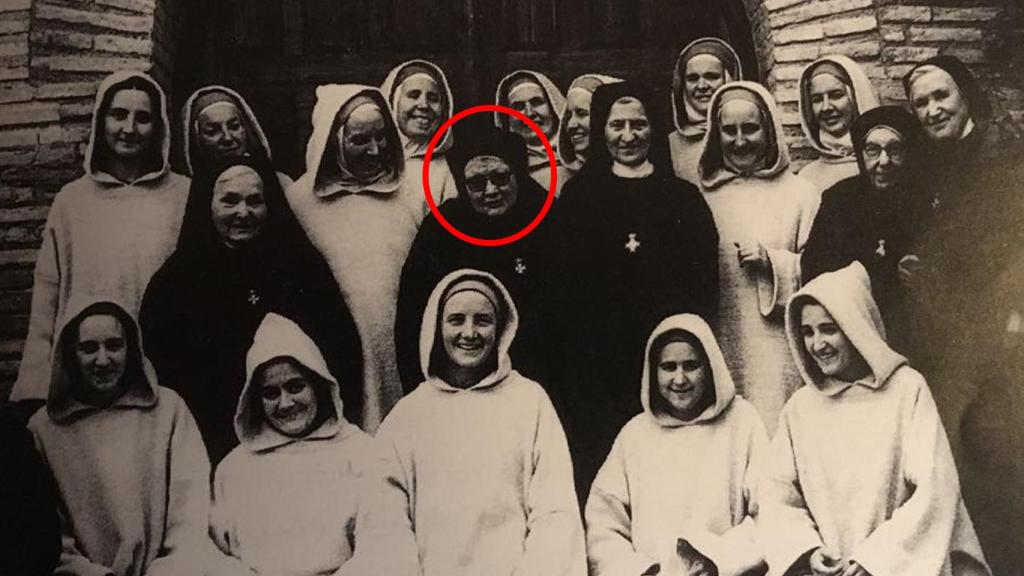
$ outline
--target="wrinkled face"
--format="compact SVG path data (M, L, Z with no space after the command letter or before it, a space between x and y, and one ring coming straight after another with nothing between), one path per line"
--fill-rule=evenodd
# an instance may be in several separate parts
M616 101L611 107L607 121L604 128L607 148L613 160L627 166L638 166L647 160L651 142L651 127L643 104L635 98L624 97Z
M75 349L80 373L85 383L93 393L109 394L117 389L121 382L127 362L127 341L123 326L116 317L104 314L95 314L82 319L78 329L78 337Z
M450 360L457 366L463 368L476 368L481 366L489 359L495 348L496 340L496 312L490 301L477 291L463 291L451 296L446 302L442 311L441 335L445 350Z
M762 167L768 150L768 134L759 109L754 103L743 100L731 100L722 105L720 111L720 137L724 156L728 165L744 174L752 172Z
M706 358L702 352L687 342L671 342L662 348L657 368L658 391L669 406L673 416L684 420L695 416L691 413L700 403L707 391L710 369Z
M572 143L575 153L585 159L589 146L590 120L590 111L593 94L585 90L571 90L567 97L566 113L568 117L566 123L566 129Z
M238 157L243 156L246 152L247 132L240 110L234 104L226 102L220 102L205 109L197 118L198 129L197 134L201 153L213 160Z
M259 175L248 166L235 166L223 172L215 182L211 204L211 214L214 225L222 241L229 247L236 247L252 240L260 234L265 226L268 216L268 212L263 191L263 183Z
M820 129L835 137L841 137L848 134L854 118L854 105L846 85L841 80L830 74L821 73L811 78L810 85L810 93L813 115L817 122Z
M541 86L533 83L519 84L512 90L508 97L509 101L509 107L523 114L536 123L546 137L551 138L555 131L556 118L551 106ZM513 118L511 124L512 131L520 135L530 144L538 144L540 140L536 134L528 125Z
M865 375L866 365L863 359L831 315L820 304L810 303L803 307L801 314L800 329L805 349L825 376L829 376L852 382Z
M389 145L387 138L386 125L382 112L376 106L364 105L356 108L349 116L337 135L340 141L340 153L342 157L339 161L357 178L368 179L377 176L386 169L387 150Z
M313 386L304 373L290 361L280 360L273 362L264 369L260 395L265 417L270 425L284 435L296 437L308 434L317 416L318 408Z
M695 110L703 114L707 113L713 93L726 82L726 77L723 63L717 58L709 54L699 54L690 59L686 64L684 79L685 98L688 104Z
M104 139L110 151L116 156L123 159L136 159L147 151L153 144L155 124L153 105L148 94L144 91L133 89L121 89L112 97L104 118Z
M879 190L887 190L899 182L903 175L903 168L906 161L906 153L903 140L900 134L889 128L880 126L869 131L865 138L863 153L865 172L873 187Z
M399 128L405 136L413 140L421 141L429 141L440 125L443 113L442 106L442 94L439 85L431 78L424 76L415 76L404 82L397 100L396 113Z
M963 96L953 77L943 70L936 69L925 73L912 82L910 93L911 104L918 119L932 140L956 140L962 137L970 116L967 99Z
M478 156L467 162L464 170L467 192L471 205L476 212L485 216L494 217L503 215L515 204L518 194L517 182L508 164L503 160L494 156Z

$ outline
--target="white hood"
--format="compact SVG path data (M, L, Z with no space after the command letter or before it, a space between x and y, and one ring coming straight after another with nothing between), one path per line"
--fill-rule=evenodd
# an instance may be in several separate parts
M677 314L669 317L660 322L649 337L645 349L644 364L641 383L641 401L644 411L649 414L662 426L673 427L697 424L713 420L728 408L736 395L735 385L720 348L708 324L699 316L692 314ZM656 376L655 365L657 360L652 357L652 346L661 335L674 330L680 330L695 336L703 348L714 384L715 402L694 419L687 421L683 421L669 414L655 412L651 405L652 381Z
M144 72L126 70L113 73L103 79L98 88L94 104L92 124L84 159L84 169L86 174L99 182L106 184L125 184L110 175L98 169L96 155L99 151L96 139L103 137L104 129L101 108L108 97L108 94L114 86L132 78L138 79L152 86L159 96L160 102L152 103L156 118L160 125L156 129L154 148L158 149L160 161L159 166L136 179L132 184L150 181L160 178L170 171L169 156L171 140L170 135L170 125L167 112L167 98L164 90L153 78Z
M446 99L441 121L441 125L454 115L454 104L453 95L446 76L441 68L429 61L417 59L413 59L402 63L391 70L386 77L381 87L382 92L390 105L393 115L397 117L397 96L396 92L400 85L396 85L396 79L402 71L411 66L417 66L429 70L436 83L440 86L444 93ZM412 141L399 130L403 145L406 158L425 157L427 142L420 143ZM449 128L435 149L433 155L436 156L448 150L453 145L453 131Z
M365 192L382 193L393 193L400 187L404 176L405 162L399 133L389 106L380 90L370 86L351 84L343 85L330 84L319 86L316 91L317 100L312 113L312 123L313 131L306 149L306 173L302 179L309 179L314 195L324 197L340 193L356 194ZM358 96L363 96L373 101L384 114L388 144L388 160L389 172L387 176L373 183L365 185L343 182L322 181L321 169L330 138L335 138L332 130L337 115L348 102Z
M800 312L806 303L818 303L830 314L870 368L871 376L856 383L873 388L881 388L898 368L907 363L906 359L891 349L885 339L885 330L881 315L871 294L870 280L866 270L860 262L856 261L845 268L820 275L805 286L792 297L786 307L786 332L792 355L805 383L827 395L834 395L854 384L824 376L805 349L800 329Z
M479 279L492 286L501 300L499 304L505 308L501 331L496 337L497 369L469 389L480 389L493 386L505 379L512 371L511 361L508 352L518 330L519 314L509 292L497 278L488 273L470 269L459 269L445 276L437 285L431 294L424 311L420 334L420 363L423 374L427 376L427 382L442 390L449 391L459 390L445 382L432 370L431 363L434 347L438 337L437 331L441 309L441 299L452 285L463 280L472 279Z
M852 149L849 157L828 148L822 143L820 132L814 119L812 104L810 100L810 87L811 73L818 65L826 62L836 65L845 72L851 83L850 90L852 99L855 105L855 112L854 119L859 115L869 110L879 106L878 96L873 86L862 68L850 58L840 55L824 56L813 62L803 70L799 83L800 96L799 105L802 130L815 149L824 156L841 158L846 157L853 160Z
M193 159L199 152L193 149L198 145L194 138L198 131L197 120L193 120L193 115L199 113L194 108L197 99L207 94L216 93L221 93L233 100L236 106L242 113L247 123L247 149L255 143L261 146L266 157L272 159L270 144L255 114L245 99L237 92L225 86L217 85L209 85L197 89L187 100L182 111L182 132L185 136L184 141L184 157L188 175L194 175L197 162Z

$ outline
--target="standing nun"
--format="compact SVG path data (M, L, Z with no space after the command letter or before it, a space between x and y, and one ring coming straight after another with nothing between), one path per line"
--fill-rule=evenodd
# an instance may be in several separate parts
M594 90L604 84L621 81L621 79L599 74L585 74L576 78L571 84L566 94L566 102L560 118L557 153L562 169L567 172L566 178L578 172L589 157L591 104Z
M842 180L859 174L859 166L851 136L851 128L859 115L879 105L875 90L861 67L848 57L836 55L822 57L805 68L799 82L800 96L799 105L803 132L820 157L799 170L799 174L811 182L820 193Z
M169 171L170 132L164 92L152 78L142 72L122 71L109 75L100 85L96 96L92 127L84 161L85 175L64 186L55 198L42 234L43 240L35 268L30 321L18 378L11 393L11 399L45 398L49 384L51 352L56 329L63 324L68 300L77 295L100 295L122 302L131 314L136 314L149 280L174 250L188 194L189 178Z
M733 48L718 38L708 37L693 41L681 51L674 70L672 99L673 119L676 130L669 134L668 138L674 171L677 177L699 186L698 164L703 148L708 125L707 113L711 98L715 91L727 82L743 79L739 58Z
M927 212L914 243L915 260L906 261L900 272L907 282L914 319L918 324L910 350L929 382L961 472L965 500L971 508L982 544L996 574L1017 572L1024 563L1024 549L1019 542L1024 529L1024 497L1019 488L1024 479L1024 445L1015 432L1024 426L1020 359L1007 350L1007 340L1019 339L1019 318L1024 309L1024 269L1020 248L1024 242L1024 207L1020 200L1024 174L1020 142L1003 137L993 123L991 105L972 73L954 56L939 56L919 64L903 79L911 106L930 140L925 185Z
M808 237L818 205L818 196L810 183L788 171L789 158L775 101L763 86L750 82L734 82L721 87L711 101L708 141L699 166L705 197L713 213L720 237L719 256L721 300L717 326L721 347L730 366L739 392L758 409L770 433L774 432L780 409L801 381L788 352L781 311L790 295L801 286L799 255Z
M560 112L564 110L566 101L564 96L551 79L541 73L527 70L518 70L506 76L499 82L496 94L496 101L498 105L509 107L523 114L537 124L557 154L559 140ZM529 173L546 191L551 185L550 163L545 147L538 136L530 127L506 114L495 112L495 123L499 128L510 130L522 136L527 143ZM560 194L561 188L569 175L557 161L558 177L555 194Z
M287 315L303 327L325 352L329 367L340 379L350 417L359 415L361 366L360 341L351 316L323 258L310 244L286 203L270 161L257 157L234 157L214 164L195 177L177 250L159 270L148 287L141 308L141 323L148 354L162 383L180 393L195 417L215 466L238 442L231 424L237 400L245 380L245 354L261 321L269 311Z
M805 283L824 273L844 268L856 260L866 268L871 280L871 290L887 325L890 340L901 345L907 330L905 292L898 279L898 263L910 253L912 236L920 221L919 193L920 165L924 158L924 136L915 118L900 106L883 106L864 113L854 121L852 141L861 171L858 175L841 181L825 191L808 240L801 256L801 274Z
M397 66L390 71L381 88L390 105L398 127L405 157L407 178L416 183L420 182L427 146L441 125L451 117L454 109L453 96L445 74L437 65L424 60L411 60ZM430 184L432 196L437 205L457 195L457 189L444 153L451 148L453 141L453 132L448 130L432 153L430 165Z
M313 111L313 133L307 148L307 171L285 194L301 224L318 250L323 254L354 317L363 345L363 409L360 421L364 430L372 433L402 394L396 359L394 327L401 269L426 211L421 186L403 186L404 156L398 130L384 97L377 88L359 85L327 85L317 88L317 102Z
M646 339L659 321L672 314L690 312L712 319L718 306L718 237L711 212L697 189L673 175L668 159L657 149L665 140L652 113L652 100L647 92L629 81L604 85L595 90L592 110L591 157L585 168L567 184L557 224L562 236L556 244L563 251L562 284L551 297L557 299L558 349L564 350L560 378L552 389L564 419L575 462L578 494L584 498L619 429L642 409L634 387L629 385L641 373Z
M193 176L214 162L235 157L257 155L272 158L269 142L254 112L244 98L237 92L224 86L211 85L198 88L187 100L182 111L184 142L184 157L189 176ZM294 182L289 176L279 171L277 175L281 188L285 189Z

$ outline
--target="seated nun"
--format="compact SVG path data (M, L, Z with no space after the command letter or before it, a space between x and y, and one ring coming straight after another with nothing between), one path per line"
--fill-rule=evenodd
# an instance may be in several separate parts
M45 409L35 413L28 425L40 454L53 473L58 491L62 550L55 574L70 576L174 576L203 574L211 549L208 536L210 466L200 433L184 401L173 391L158 385L155 374L145 357L138 325L125 307L107 300L72 300L55 348L51 383Z
M520 372L537 381L547 383L546 357L551 344L544 334L550 323L545 312L545 304L550 299L552 250L550 221L546 219L528 235L515 242L499 246L480 246L463 241L446 230L434 216L429 216L422 225L404 266L400 288L396 334L401 374L405 391L409 390L423 380L418 358L420 321L430 293L442 277L459 268L473 268L493 274L507 287L517 303L523 330L510 352ZM485 125L459 134L459 144L449 152L449 161L455 172L460 197L445 202L440 208L441 215L458 230L473 237L491 239L507 237L527 227L539 214L548 193L529 176L525 143L520 136Z
M256 155L272 158L269 141L250 105L238 92L224 86L211 85L198 88L186 101L182 111L184 142L184 158L189 177L203 171L212 163L238 157ZM277 177L283 190L294 182L287 174L277 171Z
M523 114L538 126L556 153L556 164L558 171L556 194L558 194L569 175L557 161L558 132L561 121L559 114L565 108L565 97L550 78L538 72L526 70L517 70L501 80L497 88L496 101L498 105L509 107ZM545 190L549 189L551 184L550 161L543 143L535 132L526 124L504 113L495 113L495 123L499 128L512 131L522 136L527 144L530 174Z
M507 352L518 331L518 311L509 293L494 276L477 270L457 270L439 281L422 315L419 351L424 381L398 403L381 426L378 435L396 454L402 469L396 480L406 496L405 525L415 533L423 576L523 575L586 576L586 558L582 520L573 488L572 463L561 423L546 393L538 383L517 373Z
M397 464L381 445L345 419L338 378L332 375L319 348L298 324L279 314L267 314L256 332L246 358L247 380L237 400L233 426L240 443L217 467L213 487L210 534L222 554L216 554L210 576L348 576L376 574L414 575L419 567L412 532L401 529L405 495L395 488Z

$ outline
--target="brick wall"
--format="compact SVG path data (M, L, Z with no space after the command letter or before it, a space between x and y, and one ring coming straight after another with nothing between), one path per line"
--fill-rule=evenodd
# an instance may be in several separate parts
M166 31L173 30L173 15L160 0L1 0L0 5L0 398L5 397L16 372L27 324L33 266L42 228L52 199L63 184L82 175L82 161L97 84L109 72L125 68L151 71L160 79L169 76L171 52L159 48L174 49Z
M764 4L774 50L775 65L766 68L766 82L773 90L784 114L784 122L797 163L814 157L799 127L797 83L802 69L816 58L830 54L844 54L861 63L885 103L903 103L905 98L901 80L914 63L941 53L955 55L971 66L990 93L1000 118L1013 117L1019 122L1024 111L1021 44L1024 28L1019 7L1012 0L952 1L944 0L895 2L891 0L766 0Z
M0 0L0 398L5 397L16 371L26 328L34 259L49 204L61 185L79 176L96 84L109 72L124 68L148 70L166 87L173 75L175 44L181 25L182 0ZM753 33L762 79L774 92L783 110L786 131L798 163L811 157L799 126L796 83L803 66L823 54L845 54L862 63L886 102L903 101L900 79L912 63L938 53L953 53L972 65L992 95L998 117L1024 122L1024 23L1015 0L743 0Z

